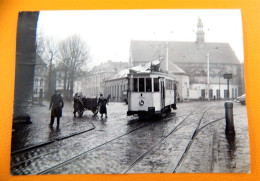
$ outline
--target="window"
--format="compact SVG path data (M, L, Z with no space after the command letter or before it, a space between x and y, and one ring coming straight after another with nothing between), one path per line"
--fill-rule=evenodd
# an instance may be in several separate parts
M201 98L205 98L205 89L201 89Z
M144 78L139 78L139 92L144 92Z
M36 95L37 97L38 91L36 88L34 91L35 97Z
M228 90L225 89L224 92L224 98L228 98Z
M220 90L218 88L216 91L217 98L220 98Z
M134 82L133 89L134 92L138 92L138 79L136 78L134 78Z
M159 92L159 78L154 78L154 92Z
M213 98L213 90L211 88L209 91L209 98Z
M43 79L41 78L40 82L40 86L43 86Z
M151 78L146 78L146 92L151 92L152 91Z
M38 78L36 78L35 81L34 85L35 83L35 86L38 86Z

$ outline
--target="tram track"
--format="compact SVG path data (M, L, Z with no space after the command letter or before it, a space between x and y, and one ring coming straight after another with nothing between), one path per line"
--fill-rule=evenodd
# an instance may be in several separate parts
M195 112L198 110L196 109L192 111L192 112L187 115L185 115L185 118L176 125L171 130L168 134L165 135L154 144L144 153L135 160L130 166L130 167L123 172L121 172L125 174L138 163L146 156L148 155L158 146L166 139L172 134L178 130L179 128L180 130L180 125L182 125L187 118ZM216 106L213 106L209 108L203 113L203 115L211 108Z
M45 174L52 170L54 170L59 167L61 167L61 166L69 163L87 154L90 152L95 150L101 147L106 145L107 144L112 143L112 142L132 133L141 129L152 125L152 124L156 124L159 122L154 122L151 124L147 124L139 127L126 133L119 136L104 143L99 145L84 152L65 161L56 165L45 170L37 173L37 175ZM172 117L168 117L168 118L162 120L165 121L172 120ZM179 117L184 117L182 116L176 116L176 118ZM160 121L162 121L161 119Z
M36 173L37 174L44 174L54 169L72 161L86 154L103 146L116 140L121 138L121 137L125 136L134 132L150 125L152 124L146 124L148 125L144 125L130 131L117 137L97 146L87 150L84 152L68 159L47 169ZM58 150L54 150L51 152L46 153L48 154L39 155L35 157L25 160L12 166L11 168L19 167L19 165L24 164L27 162L30 162L38 158L43 157L52 153ZM160 121L163 121L172 120L172 117L176 115L172 114L170 114L170 117L164 118L164 119ZM176 118L180 117L184 117L186 115L182 115L180 116L176 116ZM194 111L189 114L189 115L194 113L196 111ZM70 137L64 137L64 139L68 138ZM116 119L120 119L122 118L118 118ZM153 122L156 123L158 122ZM124 126L126 126L125 124Z
M25 149L18 150L14 152L12 152L12 157L13 157L18 154L23 154L24 152L31 151L40 147L56 143L62 140L65 140L74 136L77 136L87 132L95 129L97 127L92 123L91 123L93 126L94 127L89 130L85 130L80 132L73 133L70 135L68 135L60 137L54 139L40 144L25 148ZM54 153L58 151L59 151L60 148L56 148L58 149L54 149L50 152L48 152L44 154L36 155L38 156L33 156L32 158L26 159L17 163L13 164L11 164L11 169L16 167L20 167L18 166L37 159ZM63 149L71 147L71 145L69 144L62 148ZM95 136L91 138L94 138L99 136L102 134L99 134ZM115 121L118 119L120 119L121 118L117 118ZM125 124L124 126L126 126ZM97 131L99 131L98 129Z
M54 166L43 171L37 173L36 175L39 175L49 172L49 171L61 166L70 162L78 158L79 158L84 155L103 146L116 140L122 137L132 133L149 125L145 125L140 127L139 127L124 134L119 136L104 143L97 146L82 153L67 160L61 163Z
M147 125L140 126L128 132L117 137L106 142L88 150L69 159L57 165L61 165L66 163L70 161L71 160L77 159L79 157L83 155L100 147L118 139L131 133L148 126L152 124L145 124ZM20 162L16 163L12 165L11 164L11 169L12 169L16 167L20 167L19 166L27 163L37 159L54 153L60 150L58 149L60 148L53 150L52 151L45 154L38 155L29 159L24 160ZM67 147L71 147L71 145L68 145L65 147L62 148L65 149ZM100 134L93 137L97 137L103 134ZM127 124L125 125L123 125L123 127L129 125ZM20 150L25 152L27 150ZM70 137L66 137L64 139L68 138ZM119 119L121 118L118 118L115 120ZM40 174L42 173L38 173L36 174ZM138 120L138 119L139 118L135 119ZM32 148L31 148L29 149L34 149ZM16 154L15 152L14 156ZM43 173L45 172L44 170ZM133 120L135 120L134 118ZM51 143L53 143L52 141ZM49 142L48 144L50 144Z
M139 162L146 156L153 151L155 147L156 147L166 138L175 131L177 130L178 126L182 124L190 115L196 111L195 109L194 111L193 111L189 114L179 123L166 135L164 136L158 141L143 154L136 159L130 166L128 169L123 172L125 174Z
M88 153L97 149L101 147L118 139L120 139L120 138L129 134L131 134L136 131L146 127L149 126L151 126L153 124L158 124L158 122L153 122L151 125L149 121L149 124L144 125L128 132L115 138L108 141L95 147L88 150L69 159L65 160L65 161L55 165L54 166L40 172L36 173L38 175L44 174L49 172L50 171L55 169L56 168L73 161ZM164 121L168 120L172 120L172 116L170 117L169 117L163 120ZM182 116L175 116L177 117L184 117ZM172 115L174 116L176 115ZM162 121L161 119L160 121Z
M173 172L173 173L177 173L176 172L179 168L184 159L190 148L196 136L199 129L199 128L204 116L208 110L209 110L213 107L216 107L214 106L210 107L204 111L200 119L199 120L197 125L195 129L192 134L190 141L189 141L187 146L185 147L184 151L181 156L181 157L177 163L177 164L174 169Z
M57 138L50 139L49 141L41 142L41 143L30 146L17 150L11 152L11 155L19 154L20 153L35 149L40 147L43 146L53 143L57 141L59 141L79 135L87 132L96 129L96 127L93 122L90 122L90 125L91 123L93 127L89 129L77 132L72 133L67 135L62 136L58 136ZM121 118L117 118L116 120L124 118L125 117L119 117Z
M180 167L184 160L188 152L191 147L193 142L200 132L205 128L211 124L216 123L218 121L225 119L225 117L221 117L209 122L208 123L204 125L200 128L200 126L203 116L202 116L199 122L199 123L196 128L192 135L192 136L181 157L177 164L172 173L176 173ZM238 114L234 114L233 116L236 116L242 114L242 113Z
M156 124L159 122L154 122L151 124L148 124L140 127L124 134L119 136L104 143L86 151L65 161L58 164L54 166L42 171L37 173L37 175L46 174L51 171L63 166L63 165L68 164L82 157L90 152L95 150L110 143L114 142L114 141L119 139L127 135L146 127L151 126L152 126L152 124ZM167 121L172 120L172 116L170 117L165 118L162 120L159 121ZM185 117L187 117L195 112L197 110L194 110ZM168 137L174 131L172 131L167 135L166 136ZM183 115L181 116L176 116L175 119L179 117L183 117Z

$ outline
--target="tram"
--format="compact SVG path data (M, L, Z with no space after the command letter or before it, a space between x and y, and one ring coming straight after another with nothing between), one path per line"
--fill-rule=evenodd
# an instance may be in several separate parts
M144 71L146 72L130 72L128 75L128 109L127 114L128 116L132 115L136 115L140 117L144 117L147 116L151 117L156 114L163 115L167 113L171 112L171 108L176 109L176 92L177 88L176 86L177 82L175 76L160 72Z

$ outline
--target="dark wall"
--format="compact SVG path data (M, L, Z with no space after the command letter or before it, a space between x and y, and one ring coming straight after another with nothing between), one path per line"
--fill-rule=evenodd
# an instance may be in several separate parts
M16 60L15 83L14 107L14 120L18 117L28 116L28 112L30 100L32 99L33 91L34 72L36 56L36 30L39 12L20 12L18 19L17 33L16 56Z

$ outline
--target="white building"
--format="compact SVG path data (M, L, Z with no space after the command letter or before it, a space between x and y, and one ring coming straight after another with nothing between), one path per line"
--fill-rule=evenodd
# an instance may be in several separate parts
M35 101L39 101L40 98L41 100L46 97L45 93L46 95L47 85L47 65L37 54L36 59L36 63L34 77L33 94L33 100Z

